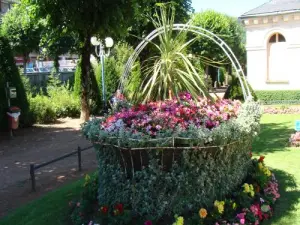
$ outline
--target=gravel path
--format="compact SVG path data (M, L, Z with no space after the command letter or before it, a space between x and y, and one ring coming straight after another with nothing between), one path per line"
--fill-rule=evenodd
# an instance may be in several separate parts
M78 164L76 155L71 157L47 166L36 171L37 193L31 193L31 187L29 171L29 166L32 162L36 165L46 162L76 150L78 146L84 148L92 145L79 133L80 125L79 120L69 119L61 119L58 123L53 125L39 126L23 129L17 131L14 138L10 140L2 134L0 137L0 217L5 215L8 212L25 203L42 195L47 192L56 188L65 183L83 176L88 172L95 170L97 166L96 155L93 149L82 152L82 164L83 170L81 173L77 172Z

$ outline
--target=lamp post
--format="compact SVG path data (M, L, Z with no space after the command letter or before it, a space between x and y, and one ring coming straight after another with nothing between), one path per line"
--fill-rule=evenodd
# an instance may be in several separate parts
M113 39L109 37L105 38L104 42L96 37L92 37L91 39L91 43L94 47L95 45L95 52L96 54L100 59L102 71L102 94L103 106L103 110L106 111L107 107L106 97L105 78L105 67L104 65L105 61L105 57L108 57L110 54L110 50L112 47L114 43ZM106 51L105 47L106 49L107 47L107 53Z

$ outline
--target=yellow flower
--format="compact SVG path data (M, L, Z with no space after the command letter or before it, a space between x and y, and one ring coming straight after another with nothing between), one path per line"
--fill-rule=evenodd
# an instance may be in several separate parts
M214 206L217 208L219 213L222 214L224 212L224 208L225 202L223 201L217 201L217 199L214 203Z
M176 223L176 225L184 225L184 218L182 217L178 217Z
M264 168L264 174L267 176L271 176L271 172L268 168Z
M250 186L249 184L250 192L254 191L254 188L252 184Z
M264 167L263 165L260 161L260 163L258 163L258 167L261 171Z
M176 220L177 221L172 224L173 225L184 225L184 218L183 217L179 217L175 216Z
M250 188L249 184L246 183L243 185L244 189L244 193L249 193L250 192Z
M215 200L214 205L214 206L218 207L219 205L223 205L224 207L225 203L226 202L222 201Z
M222 214L223 214L224 210L224 205L220 204L222 205L219 205L217 206L218 210L219 213Z
M202 208L199 210L199 214L200 218L204 219L205 218L207 217L207 213L208 214L206 209Z
M254 197L255 193L254 191L251 191L250 194L251 197Z
M234 202L232 206L233 209L235 210L237 208L237 204Z

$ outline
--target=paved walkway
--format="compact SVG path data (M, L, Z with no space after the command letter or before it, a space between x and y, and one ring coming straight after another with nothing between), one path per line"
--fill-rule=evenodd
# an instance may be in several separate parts
M82 162L83 172L77 172L78 164L76 155L40 169L36 171L37 183L37 193L31 193L31 187L29 171L29 166L32 162L37 165L49 161L72 151L76 150L78 145L83 148L92 145L79 133L80 125L78 120L64 119L57 124L46 126L37 126L20 130L16 132L16 136L10 140L1 134L0 139L0 217L17 207L69 181L85 175L89 171L95 170L97 166L95 150L88 150L82 153Z

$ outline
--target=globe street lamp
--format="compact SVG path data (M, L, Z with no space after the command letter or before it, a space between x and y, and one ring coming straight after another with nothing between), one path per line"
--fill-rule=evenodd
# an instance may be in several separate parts
M103 106L103 110L106 111L107 107L106 97L105 78L105 67L104 65L105 61L105 57L108 57L110 54L110 50L113 46L114 42L112 38L109 37L105 38L104 42L96 37L92 37L91 39L91 43L94 47L95 45L95 52L96 54L100 59L102 70L102 94ZM106 49L104 48L107 48L107 52L105 51Z

